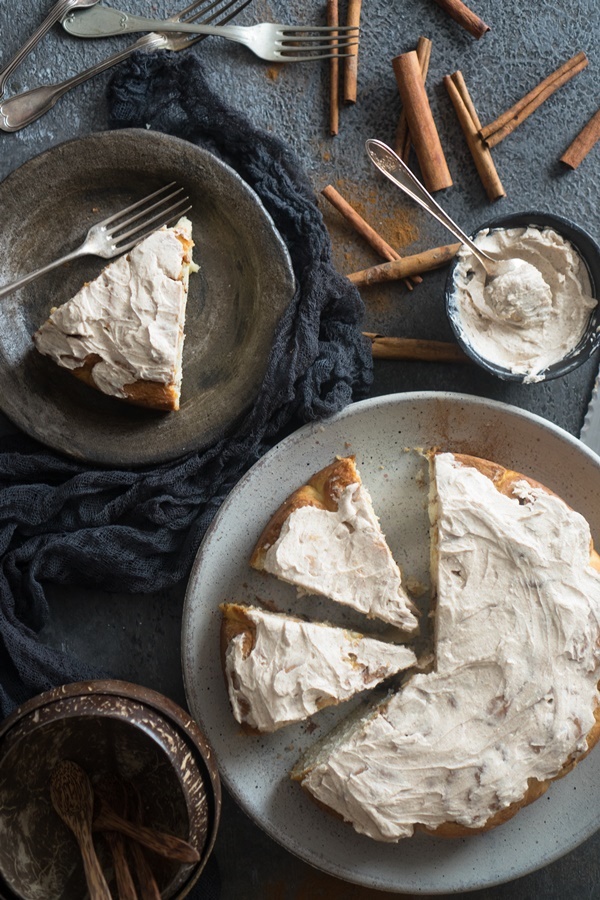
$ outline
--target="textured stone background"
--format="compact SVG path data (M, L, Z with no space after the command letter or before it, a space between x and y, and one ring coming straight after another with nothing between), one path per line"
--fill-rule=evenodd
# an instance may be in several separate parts
M597 39L600 16L599 0L472 0L471 6L493 27L479 42L460 29L430 0L364 0L358 104L341 110L339 135L333 139L328 134L328 70L326 64L275 66L259 61L244 49L212 38L196 46L210 68L212 82L233 104L250 111L253 119L292 143L317 191L332 182L402 254L452 241L448 233L375 172L362 150L368 136L392 142L400 106L391 65L392 56L413 48L421 33L434 40L427 90L455 184L437 198L468 232L496 215L527 210L553 211L572 218L599 240L598 185L599 146L574 173L557 163L563 151L597 107L600 84ZM179 638L182 589L165 594L134 598L70 591L56 597L46 638L113 670L117 676L151 686L184 703L179 660ZM217 853L224 879L223 900L366 900L384 895L321 875L274 844L226 796ZM378 362L372 395L418 389L449 389L494 398L534 411L577 435L598 365L596 358L564 378L544 384L523 386L504 383L473 367L393 362ZM552 70L581 49L589 55L590 65L493 151L508 197L492 205L487 201L441 80L443 75L461 68L483 123L496 117ZM68 138L106 128L105 87L109 72L68 94L41 120L15 136L0 134L0 179L39 152ZM366 330L411 337L452 339L441 301L445 272L430 273L411 294L399 283L365 290ZM600 839L598 835L560 861L515 883L473 893L474 899L600 898ZM125 45L127 38L84 43L55 30L14 75L8 94L69 76ZM0 0L0 59L6 59L36 27L50 3L43 0ZM298 23L323 22L324 4L313 0L256 0L238 19L243 25L265 20ZM380 261L326 204L322 204L340 271L349 272ZM175 1L115 0L126 11L149 15L169 15L179 7Z

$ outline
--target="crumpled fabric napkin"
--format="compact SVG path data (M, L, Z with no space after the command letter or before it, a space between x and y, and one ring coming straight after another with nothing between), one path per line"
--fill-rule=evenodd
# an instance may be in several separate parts
M3 716L29 697L58 684L104 676L68 654L42 645L37 635L50 615L44 589L47 584L88 586L121 593L145 593L166 587L186 578L203 535L223 499L243 473L278 440L304 422L329 416L366 393L372 377L371 350L360 329L364 309L357 290L332 267L330 241L312 191L293 152L279 139L254 127L246 117L225 105L211 90L201 63L193 53L177 54L139 54L118 70L108 92L111 127L152 127L203 145L233 167L260 196L290 250L298 289L279 325L262 387L253 407L233 433L210 448L149 470L100 469L58 456L25 436L6 437L0 445L0 712Z

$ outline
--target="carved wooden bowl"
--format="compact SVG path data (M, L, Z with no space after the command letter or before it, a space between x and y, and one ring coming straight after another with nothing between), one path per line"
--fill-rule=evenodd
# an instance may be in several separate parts
M185 866L149 853L149 859L163 898L184 898L196 881L213 847L220 810L220 784L209 746L189 716L167 698L145 688L117 681L97 681L65 686L43 694L16 710L0 727L0 871L3 881L1 893L7 897L17 896L31 900L78 900L87 894L79 850L74 837L55 812L50 801L49 782L53 767L62 759L71 759L83 767L94 785L105 775L116 775L135 787L142 803L144 824L187 840L200 853L200 863ZM94 834L95 846L110 884L112 865L108 847L101 834Z

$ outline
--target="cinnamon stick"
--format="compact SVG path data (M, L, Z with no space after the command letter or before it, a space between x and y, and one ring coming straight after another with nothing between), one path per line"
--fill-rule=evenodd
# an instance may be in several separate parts
M357 98L358 53L358 42L349 47L347 51L349 55L345 58L344 73L344 100L349 103L355 103ZM358 29L360 22L361 6L362 0L348 0L347 15L347 25Z
M366 286L374 284L398 280L438 268L449 262L456 254L462 245L458 243L439 247L353 273L347 276L351 282L357 286Z
M452 180L441 145L425 89L418 57L415 50L395 57L392 62L411 137L417 156L425 185L431 193L452 186Z
M491 152L478 133L482 126L461 72L457 71L453 75L445 76L443 80L455 110L477 170L489 200L494 201L506 195L493 161Z
M471 363L469 357L455 344L447 342L395 337L389 337L373 333L364 332L365 336L371 340L373 358L380 359L427 361L446 363Z
M533 89L509 109L495 120L480 130L480 135L485 141L489 148L494 147L510 134L527 118L549 97L559 88L581 71L588 65L588 60L584 52L580 52L565 63L544 79Z
M337 135L339 131L339 60L337 56L333 56L330 61L330 131L331 135ZM327 25L336 29L339 25L339 17L338 0L327 0ZM331 32L332 47L335 47L338 36L338 31L336 30Z
M481 38L486 32L490 30L489 26L460 0L434 0L451 18L464 28L477 39Z
M577 168L589 152L600 139L600 108L584 127L560 158L561 162L573 169Z
M389 261L400 259L400 255L390 246L342 196L333 186L328 185L320 193L331 203L352 226L370 245L380 256ZM405 279L406 286L412 291L413 286L409 279ZM415 276L415 281L421 282L422 280L419 276Z
M410 155L411 139L404 108L402 108L400 114L396 132L394 149L403 161L407 164ZM432 46L432 40L422 36L418 40L416 50L420 66L424 84L427 77L431 54Z

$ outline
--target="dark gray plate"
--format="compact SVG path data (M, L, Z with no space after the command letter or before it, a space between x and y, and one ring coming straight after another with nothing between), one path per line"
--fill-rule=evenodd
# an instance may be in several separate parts
M261 384L276 325L294 290L294 278L286 247L258 197L234 171L206 151L178 138L141 130L96 133L55 147L21 166L0 185L0 283L5 283L62 255L80 244L89 226L168 182L176 181L190 194L195 256L202 270L191 277L187 310L181 409L173 413L157 413L125 404L88 387L34 350L31 335L46 319L51 309L68 300L83 284L97 276L107 261L86 256L45 276L0 303L0 408L18 427L54 449L89 462L127 466L161 462L209 445L223 435L251 404Z

